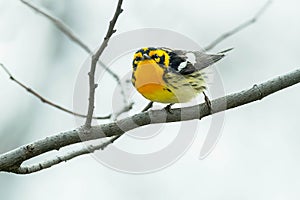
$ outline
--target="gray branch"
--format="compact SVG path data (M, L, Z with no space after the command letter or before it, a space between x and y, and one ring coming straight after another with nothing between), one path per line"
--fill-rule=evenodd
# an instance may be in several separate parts
M119 136L130 130L151 124L175 122L180 121L184 121L196 119L201 119L212 114L220 112L244 105L261 99L271 94L296 84L300 82L300 69L298 69L285 75L277 77L266 82L256 85L249 89L219 98L211 101L213 110L213 113L210 112L206 104L204 103L190 107L173 109L171 113L166 113L165 110L152 110L148 112L138 114L115 122L91 127L92 128L88 131L82 128L60 133L17 148L1 155L0 156L0 171L26 174L26 167L22 166L23 162L32 158L43 154L50 151L58 150L63 147L85 141L114 136ZM74 153L73 156L67 156L63 159L64 161L86 153L86 151ZM59 163L59 162L52 161L52 165ZM52 166L51 163L46 166L48 167ZM41 169L45 168L42 164ZM33 173L36 170L32 170Z
M58 156L51 158L39 163L26 166L21 166L14 171L14 173L21 174L27 174L32 173L46 169L58 164L62 162L65 162L81 155L92 153L97 150L104 150L108 145L112 144L115 140L119 138L121 136L113 136L112 138L105 142L95 145L90 145L86 147L82 147L64 154L65 155Z
M74 31L58 18L54 16L30 2L24 0L20 0L21 2L39 14L40 14L50 21L59 30L72 41L79 46L90 55L92 56L93 55L93 51L82 41L78 35L74 33ZM127 102L127 97L126 97L124 89L120 79L118 75L108 67L100 60L98 60L98 62L103 69L110 75L112 76L120 87L121 91L121 95L123 96L124 101L126 104L122 110L125 112L129 111L130 107L130 103Z
M86 120L85 125L86 128L91 128L92 118L95 105L94 106L95 96L95 89L97 88L97 84L95 84L95 74L97 63L100 57L107 46L109 41L111 37L116 31L114 28L115 25L119 16L123 11L123 9L121 8L123 0L119 0L113 17L109 24L109 26L105 37L102 43L96 53L92 55L91 67L89 73L88 72L89 78L89 96L88 100L89 102L88 107L88 111Z
M0 66L8 75L10 80L11 80L31 94L37 98L43 103L47 104L57 109L69 114L80 117L85 118L88 116L78 113L74 112L51 101L41 95L36 91L27 86L23 83L14 77L6 67L1 63L0 62ZM106 116L94 116L91 118L96 119L107 119L111 118L111 114L110 114Z
M21 2L36 12L40 14L46 18L50 21L63 33L71 40L76 44L78 45L88 53L92 55L93 52L91 50L71 29L58 18L52 15L38 7L32 3L24 0L20 0Z
M225 33L224 33L212 42L206 47L203 49L206 51L208 51L212 49L217 45L229 37L232 36L237 33L241 31L257 21L260 17L266 10L271 4L273 2L270 0L268 0L266 4L258 11L254 17L248 20L236 27L229 31Z

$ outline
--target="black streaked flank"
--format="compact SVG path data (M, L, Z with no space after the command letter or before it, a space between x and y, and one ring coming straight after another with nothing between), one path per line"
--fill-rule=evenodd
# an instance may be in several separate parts
M207 88L204 86L199 86L201 87L196 87L193 89L200 91L201 90L205 90Z
M172 91L168 88L163 88L163 90L167 90L167 91L172 93Z

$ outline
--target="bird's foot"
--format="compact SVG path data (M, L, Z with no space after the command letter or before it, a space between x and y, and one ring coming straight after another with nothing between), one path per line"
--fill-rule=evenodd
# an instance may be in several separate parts
M174 103L170 103L172 104L168 104L165 108L164 106L164 111L165 109L168 113L173 114L173 111L171 110L171 106L175 104Z

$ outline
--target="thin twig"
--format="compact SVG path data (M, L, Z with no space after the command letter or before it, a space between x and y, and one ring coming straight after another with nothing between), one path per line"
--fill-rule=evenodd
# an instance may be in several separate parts
M41 100L41 102L49 105L60 110L72 115L84 118L88 117L87 116L82 114L77 113L67 109L57 104L52 102L39 94L39 93L32 89L28 87L24 84L15 78L5 66L1 63L0 64L0 65L8 75L10 79L26 90L28 92L34 96ZM111 117L111 113L110 115L99 117L101 116L94 116L93 119L108 119Z
M21 167L15 169L14 173L19 174L27 174L36 172L49 168L62 162L67 162L67 161L79 156L95 152L97 150L104 150L107 146L111 144L121 136L122 135L117 135L119 136L114 136L109 139L108 141L95 145L90 145L86 147L82 147L79 149L74 150L63 155L48 159L42 162L36 164L32 164L27 166L19 166Z
M70 39L77 44L87 52L92 55L92 51L90 49L77 35L67 26L59 19L55 17L38 7L32 3L24 0L19 0L27 6L48 19L62 32Z
M252 24L255 23L266 10L271 4L272 2L272 0L270 0L266 2L262 8L258 11L254 17L246 21L238 26L227 32L223 34L216 39L212 42L206 47L203 49L206 51L213 49L214 47L224 40L233 35L239 32L247 27Z
M91 68L89 74L88 72L89 78L89 97L88 101L89 101L87 117L86 120L85 125L86 129L91 127L92 118L95 105L94 106L95 96L95 90L97 86L97 84L95 84L95 74L97 63L100 57L104 50L107 46L110 38L116 31L114 27L119 16L122 13L123 9L121 8L123 0L119 0L118 3L115 13L112 20L111 20L105 37L101 45L97 51L92 57Z
M30 8L43 16L51 22L65 35L72 41L76 44L78 45L90 55L92 56L93 55L93 51L80 39L80 37L73 32L70 27L69 27L58 18L52 15L46 11L30 2L23 0L19 0L23 3ZM98 60L98 62L103 69L110 75L113 77L119 86L121 90L121 94L123 97L125 105L126 103L125 107L129 107L127 100L124 89L122 86L119 76L108 67L100 60Z
M172 109L172 112L166 112L163 110L154 110L137 114L133 116L115 122L94 126L89 131L90 134L86 134L85 129L80 128L55 135L33 142L30 144L22 146L0 155L0 171L13 172L17 172L23 162L32 158L43 154L50 151L57 150L63 147L84 141L98 139L106 137L119 136L126 132L149 124L166 123L191 120L196 119L201 119L207 116L244 105L255 101L260 100L269 95L296 84L300 82L300 69L299 69L281 76L279 76L270 80L245 90L216 99L211 101L214 113L211 113L206 103L201 104L189 107Z
M23 3L29 7L49 20L63 33L71 40L76 44L78 45L88 53L88 54L93 55L93 52L70 28L59 19L55 17L33 4L24 0L19 0ZM120 79L116 73L115 73L110 69L102 62L99 59L99 63L115 80L116 78L117 83L120 84Z

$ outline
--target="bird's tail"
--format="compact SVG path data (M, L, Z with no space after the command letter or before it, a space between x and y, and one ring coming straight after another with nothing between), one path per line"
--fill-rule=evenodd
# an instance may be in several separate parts
M217 54L224 54L234 49L235 48L229 48L227 49L222 51Z

